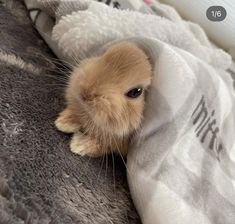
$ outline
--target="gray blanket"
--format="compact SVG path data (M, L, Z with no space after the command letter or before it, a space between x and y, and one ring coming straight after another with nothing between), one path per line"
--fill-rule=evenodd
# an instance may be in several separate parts
M58 70L64 70L63 66L57 70L57 61L32 26L22 3L18 1L7 0L0 3L0 224L44 224L107 223L140 223L131 201L126 181L125 167L121 158L105 158L93 159L73 155L69 150L68 145L69 137L59 132L54 128L53 123L58 113L63 107L62 91L64 84L63 76L58 74Z

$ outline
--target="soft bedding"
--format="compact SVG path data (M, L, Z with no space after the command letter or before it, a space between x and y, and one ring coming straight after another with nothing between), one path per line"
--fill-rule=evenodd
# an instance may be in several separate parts
M127 172L129 185L133 200L144 224L193 224L234 224L235 216L235 108L235 96L232 78L226 70L231 66L231 57L223 51L211 45L202 29L195 24L183 21L172 7L156 3L152 6L155 10L156 15L152 15L133 11L123 11L109 7L94 1L54 1L52 6L50 1L38 1L38 6L44 14L38 15L35 22L37 29L43 34L43 30L47 26L48 35L44 38L58 56L72 63L77 63L73 58L80 59L101 53L109 46L118 41L127 40L135 43L146 52L151 61L154 74L152 84L146 99L146 105L142 128L135 138L127 159ZM51 16L50 25L48 27L48 20ZM28 4L29 11L31 6Z

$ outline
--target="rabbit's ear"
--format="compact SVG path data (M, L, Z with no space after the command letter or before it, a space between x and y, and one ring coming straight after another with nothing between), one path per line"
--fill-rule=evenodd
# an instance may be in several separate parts
M147 57L144 52L133 43L129 42L120 42L110 47L106 52L104 56L104 60L106 60L106 63L113 67L115 69L120 71L121 72L127 72L135 66L137 66L141 64L143 59L147 59Z

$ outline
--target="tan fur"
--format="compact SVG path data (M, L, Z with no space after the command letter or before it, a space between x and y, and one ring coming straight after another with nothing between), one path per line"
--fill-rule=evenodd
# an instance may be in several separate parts
M146 90L150 84L152 75L151 66L145 53L132 43L126 42L122 42L111 46L102 56L86 59L80 63L79 67L76 67L72 73L66 92L67 108L61 113L56 121L56 125L58 129L64 132L76 132L71 142L71 150L75 153L83 155L87 154L91 156L98 156L111 151L117 152L122 154L126 154L130 138L140 126L144 107L144 94L135 99L129 99L124 95L129 90L137 86L141 86ZM82 130L83 134L77 130Z

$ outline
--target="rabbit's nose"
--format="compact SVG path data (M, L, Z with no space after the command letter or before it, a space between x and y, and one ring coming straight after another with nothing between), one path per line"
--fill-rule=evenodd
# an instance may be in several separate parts
M81 96L82 101L86 101L86 98L82 93Z
M93 99L93 95L90 93L86 92L82 92L81 95L81 99L84 101L91 101Z

